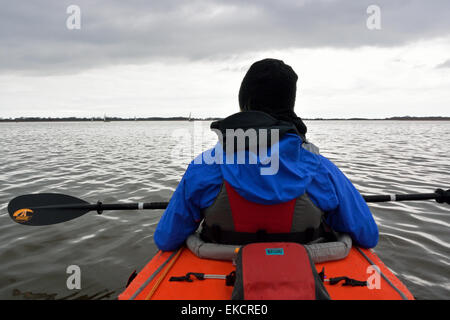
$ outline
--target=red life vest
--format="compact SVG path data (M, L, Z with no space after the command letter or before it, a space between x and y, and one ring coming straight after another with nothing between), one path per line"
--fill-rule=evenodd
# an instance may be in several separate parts
M289 242L307 243L318 238L322 233L321 224L324 213L312 203L307 194L283 203L268 205L263 205L249 201L240 195L226 180L213 205L203 211L204 217L204 222L202 226L201 236L205 241L218 243L239 245L257 242L290 241Z

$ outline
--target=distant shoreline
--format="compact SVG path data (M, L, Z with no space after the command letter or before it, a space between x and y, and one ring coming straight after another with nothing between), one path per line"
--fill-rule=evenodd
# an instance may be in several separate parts
M178 117L157 117L135 118L121 118L117 117L97 118L59 117L54 118L46 117L21 117L19 118L7 118L9 119L0 118L0 122L96 122L129 121L206 121L211 121L220 120L224 118L198 118ZM401 117L393 117L377 119L373 118L301 118L306 121L356 121L387 121L391 120L400 121L450 121L450 117L429 116L423 117L417 117L403 116Z

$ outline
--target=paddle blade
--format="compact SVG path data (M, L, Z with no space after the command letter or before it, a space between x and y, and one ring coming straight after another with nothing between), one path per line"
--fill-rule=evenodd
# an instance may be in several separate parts
M20 195L9 202L8 209L9 214L12 220L22 225L39 226L49 225L63 222L71 220L81 216L90 211L90 209L85 208L89 203L77 198L68 195L47 193L40 194Z

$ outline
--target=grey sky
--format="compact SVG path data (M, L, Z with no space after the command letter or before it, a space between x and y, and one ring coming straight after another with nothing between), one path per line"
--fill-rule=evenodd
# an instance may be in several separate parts
M450 59L449 59L444 62L436 66L438 68L450 68Z
M450 54L443 54L450 42L450 0L366 1L317 0L199 1L138 0L122 1L65 0L15 1L1 1L0 18L0 83L3 87L0 91L0 117L14 116L10 108L13 104L20 116L32 109L46 114L84 115L87 110L125 115L118 104L121 99L131 105L134 113L170 115L181 111L180 104L186 104L186 96L169 91L166 97L154 82L158 78L162 88L174 85L173 72L184 77L176 80L176 86L199 92L201 86L192 88L192 82L201 81L202 89L212 93L196 95L187 105L200 116L214 115L214 111L207 110L206 104L220 97L232 104L240 80L254 58L263 57L270 53L292 58L285 62L302 67L301 60L316 52L329 52L324 57L333 59L333 52L346 52L350 55L370 48L377 53L410 47L419 52L429 45L435 45L440 54L414 64L412 59L408 62L411 69L430 64L427 69L446 73ZM161 104L174 111L161 113L158 107L151 111L140 112L143 101L134 103L126 98L133 97L139 100L139 91L121 96L106 94L110 88L99 85L94 94L90 87L85 89L86 97L80 97L75 103L70 88L78 89L76 84L91 79L90 72L98 79L109 79L113 75L135 72L132 83L128 83L130 90L140 82L149 84L158 97L143 94L142 98L152 105ZM373 3L381 8L381 30L370 30L366 27L367 7ZM67 7L73 3L81 8L81 30L66 29ZM208 81L197 79L212 74L215 81L223 74L229 86L218 90L208 87ZM361 74L360 81L349 89L370 86L374 79L367 79ZM337 78L337 74L329 73L318 64L314 68L324 77ZM46 92L60 92L57 105L46 96ZM398 51L384 61L406 61ZM333 88L316 88L316 95L328 95ZM438 88L442 74L430 74ZM434 97L440 97L443 106L450 100L440 92ZM24 91L35 97L28 100L22 96ZM349 69L358 68L350 63L347 67L351 74L358 74ZM232 110L231 107L215 114L222 115ZM446 109L441 106L433 113L439 113ZM374 88L388 84L372 83ZM383 82L384 73L377 78ZM364 116L364 111L354 115ZM323 67L331 61L323 61ZM116 82L118 88L124 83ZM296 71L302 76L302 69ZM141 71L133 68L141 66Z

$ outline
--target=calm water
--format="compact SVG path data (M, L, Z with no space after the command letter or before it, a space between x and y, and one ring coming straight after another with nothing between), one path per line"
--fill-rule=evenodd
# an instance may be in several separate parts
M0 299L115 299L124 288L129 275L135 270L140 270L156 251L152 236L162 211L120 212L90 213L78 219L62 224L44 227L32 227L20 226L10 220L6 210L9 200L18 195L43 192L63 193L79 197L90 202L138 202L167 201L176 187L190 159L204 147L214 146L215 136L208 131L209 122L112 122L108 123L1 123L0 129ZM322 153L336 163L363 194L431 192L437 187L450 188L450 122L324 121L308 122L310 140L320 147ZM419 202L370 204L371 208L380 229L380 241L375 250L382 259L419 299L450 299L450 207L430 201ZM82 273L81 290L68 290L66 285L68 265L79 265ZM194 144L189 135L196 136Z

